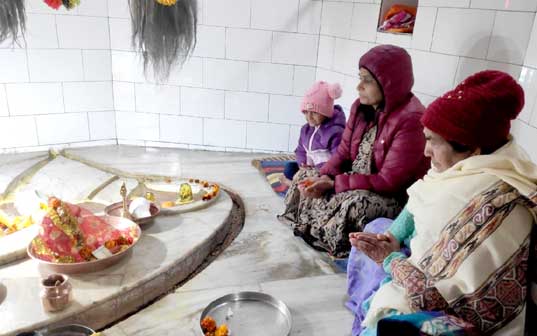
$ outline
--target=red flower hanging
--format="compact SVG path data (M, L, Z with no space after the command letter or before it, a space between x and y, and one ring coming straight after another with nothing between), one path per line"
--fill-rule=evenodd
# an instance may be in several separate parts
M52 8L57 10L62 4L62 0L44 0L46 4Z

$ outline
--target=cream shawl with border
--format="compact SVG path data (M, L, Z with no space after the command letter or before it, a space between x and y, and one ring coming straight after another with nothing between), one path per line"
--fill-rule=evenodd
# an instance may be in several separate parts
M519 302L508 302L511 306L504 308L508 317L489 316L484 317L474 311L486 307L480 297L490 295L490 291L501 292L493 286L503 286L510 277L505 274L515 268L525 275L524 258L527 254L532 224L535 220L535 208L529 211L537 202L537 166L531 162L521 148L511 141L492 154L471 157L458 163L443 173L436 173L432 170L408 189L409 199L407 208L414 216L416 235L411 242L411 256L407 261L425 276L427 284L435 288L447 302L450 309L456 308L455 312L477 325L484 331L491 332L509 328L514 333L523 330L524 318L520 316L524 309ZM407 290L392 281L381 287L375 295L363 324L367 327L372 327L392 309L402 313L413 313L407 294ZM526 287L519 293L510 293L498 301L521 300L517 295L525 295Z

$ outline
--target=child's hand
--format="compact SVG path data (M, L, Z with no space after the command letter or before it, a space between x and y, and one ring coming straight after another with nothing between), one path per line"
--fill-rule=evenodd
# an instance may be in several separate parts
M326 175L322 175L324 176L314 178L309 181L314 182L304 187L302 194L306 197L311 198L319 198L323 196L326 192L334 188L334 181Z
M318 177L311 177L302 180L298 182L298 189L302 192L313 184L317 178Z

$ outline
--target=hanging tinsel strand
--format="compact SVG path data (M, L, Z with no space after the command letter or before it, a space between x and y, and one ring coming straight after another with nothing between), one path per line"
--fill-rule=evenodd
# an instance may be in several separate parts
M147 76L149 66L153 69L155 79L160 82L167 80L173 67L177 65L181 66L194 48L196 43L197 11L197 0L181 0L174 3L161 4L156 1L146 0L129 0L132 23L132 42L134 49L142 53L144 64L144 70Z
M19 34L22 36L24 35L26 26L25 27L26 20L25 7L24 0L0 0L0 43L7 39L11 37L14 43L18 40Z

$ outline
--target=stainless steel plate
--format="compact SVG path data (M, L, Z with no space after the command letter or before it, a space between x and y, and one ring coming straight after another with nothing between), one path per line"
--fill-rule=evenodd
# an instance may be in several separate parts
M214 319L219 327L222 324L227 324L231 336L289 336L292 325L292 319L290 311L284 303L265 293L253 292L240 292L238 293L226 295L210 303L203 311L200 318L200 323L205 317L209 316ZM203 334L200 326L200 335L204 335Z

